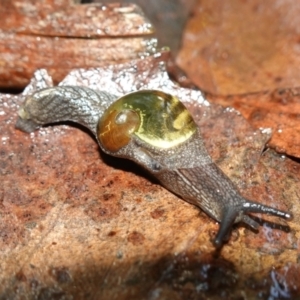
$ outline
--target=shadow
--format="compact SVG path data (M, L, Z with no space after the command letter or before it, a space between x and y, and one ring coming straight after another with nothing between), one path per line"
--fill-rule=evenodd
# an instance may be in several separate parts
M298 157L293 156L285 154L285 156L296 163L300 164L300 158Z
M16 95L21 94L24 90L24 88L20 87L4 87L0 86L0 94L9 94Z
M95 136L94 135L89 129L82 125L74 122L69 121L65 122L61 122L53 124L48 124L42 127L49 127L63 125L67 125L71 127L75 128L84 132L91 137L98 146L99 157L104 163L113 168L128 172L130 172L138 176L140 176L146 178L152 183L158 184L159 183L157 179L143 168L136 163L128 159L116 157L107 154L102 151Z
M264 272L247 274L239 273L234 264L223 257L200 252L184 253L176 255L168 255L152 261L144 257L131 262L126 262L119 258L105 265L93 264L87 264L83 267L76 269L76 263L73 270L63 267L50 267L49 269L37 268L28 275L21 271L13 278L8 279L9 283L0 295L0 299L15 299L16 291L22 291L22 296L27 298L44 300L51 299L134 299L145 299L149 300L160 299L207 299L211 297L215 299L243 299L238 296L242 290L244 296L248 295L252 299L257 298L268 299L274 289L270 274L271 270L265 270ZM299 290L294 289L290 294L290 299L296 299L295 297L300 295ZM282 284L289 284L284 277L280 279Z

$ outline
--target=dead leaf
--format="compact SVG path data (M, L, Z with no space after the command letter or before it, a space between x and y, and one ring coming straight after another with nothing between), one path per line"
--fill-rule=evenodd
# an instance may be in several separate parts
M198 0L183 36L182 48L176 61L198 87L212 94L224 95L243 94L282 88L300 87L299 56L299 22L300 6L298 1L218 1L206 1Z
M209 100L222 105L233 107L240 111L247 120L256 128L272 128L272 133L271 138L268 142L268 146L276 150L277 152L300 158L300 99L299 95L300 88L296 88L292 89L283 89L267 92L245 95L230 96L226 97L207 95Z
M104 6L100 4L78 5L71 5L69 0L57 1L46 1L38 2L34 0L27 1L15 0L13 1L6 1L1 5L0 16L2 21L0 27L0 87L24 88L28 83L34 72L40 68L47 68L56 84L62 80L72 69L83 67L96 67L113 63L119 63L138 58L155 52L157 41L151 37L154 29L148 20L134 3L123 6L119 4L108 4Z

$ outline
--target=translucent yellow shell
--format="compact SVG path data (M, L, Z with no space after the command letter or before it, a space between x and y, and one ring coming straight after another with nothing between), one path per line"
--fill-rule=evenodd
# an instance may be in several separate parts
M120 98L108 108L99 121L98 126L98 138L103 147L110 152L115 152L128 144L132 135L139 137L143 141L154 147L167 149L182 143L191 137L195 132L197 127L190 114L183 104L175 97L160 91L150 90L142 90L126 95Z

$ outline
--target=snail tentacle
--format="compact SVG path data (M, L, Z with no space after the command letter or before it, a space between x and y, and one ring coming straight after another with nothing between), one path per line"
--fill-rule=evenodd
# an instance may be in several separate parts
M243 214L242 217L242 222L246 224L252 228L252 229L257 231L260 225L257 223L259 222L257 222L247 215Z
M243 211L247 213L250 212L257 213L261 213L268 214L283 218L287 219L291 219L292 217L293 216L289 213L276 209L272 207L261 204L253 201L247 200L243 205Z
M229 237L231 230L233 224L234 224L238 214L238 211L233 210L229 208L224 208L223 214L222 221L221 221L219 229L214 240L214 243L216 247L220 247Z
M249 226L256 231L259 227L259 224L248 215L246 213L252 212L257 213L261 213L268 214L276 216L287 219L291 219L291 214L285 212L271 207L254 202L247 200L244 204L245 198L239 197L242 204L234 207L229 206L224 209L222 217L220 221L220 227L215 239L214 244L219 247L225 239L229 236L232 225L241 221Z

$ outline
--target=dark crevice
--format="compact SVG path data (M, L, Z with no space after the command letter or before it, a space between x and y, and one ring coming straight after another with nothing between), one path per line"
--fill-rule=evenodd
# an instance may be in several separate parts
M25 87L24 88L22 87L1 87L0 85L0 94L12 94L16 95L19 94L23 92Z
M285 156L296 163L300 164L300 157L297 157L285 154Z

